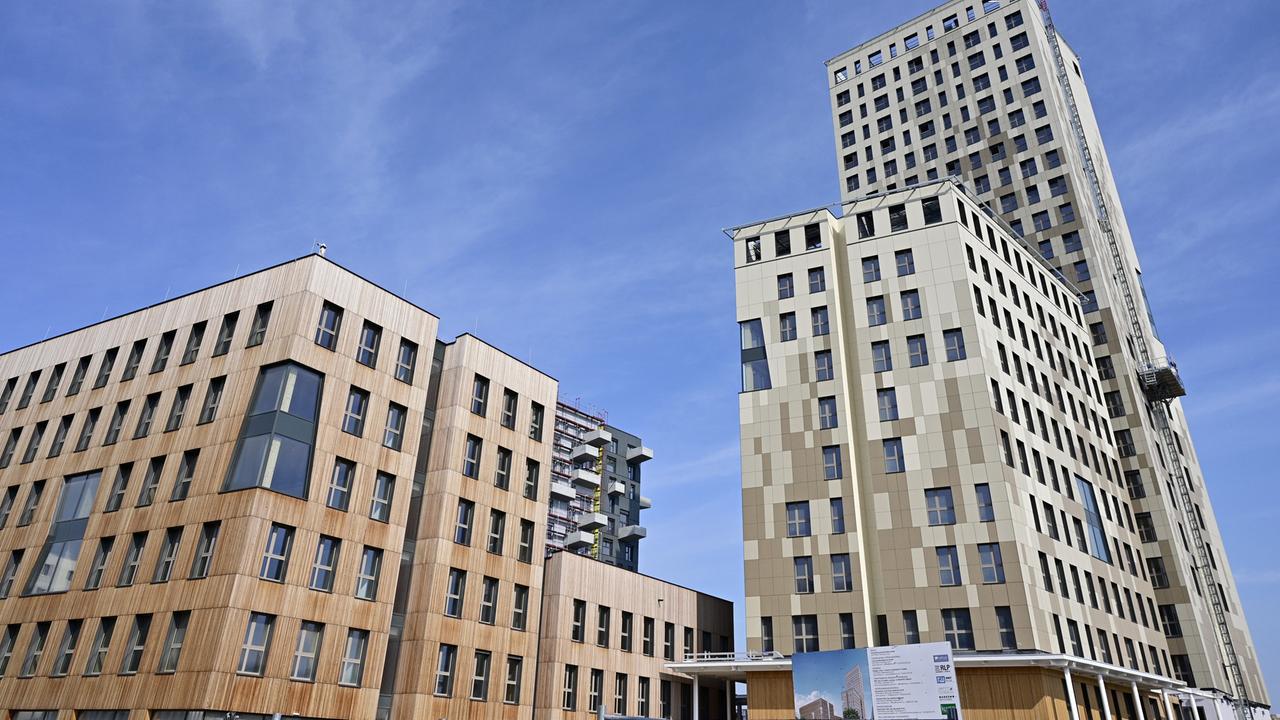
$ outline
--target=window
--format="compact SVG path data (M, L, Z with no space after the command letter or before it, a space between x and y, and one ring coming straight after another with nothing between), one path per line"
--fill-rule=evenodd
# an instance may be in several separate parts
M577 703L577 691L578 669L577 665L566 665L562 693L562 709L568 711L576 711Z
M812 557L806 556L802 556L793 558L794 570L795 592L799 594L809 594L814 592L814 587Z
M998 631L1002 649L1011 650L1017 649L1016 634L1010 607L1004 606L997 606L995 609Z
M899 419L898 407L896 397L896 388L889 387L877 390L877 402L880 421L885 422Z
M993 522L995 518L990 489L988 484L983 483L975 485L975 492L978 504L978 514L980 522Z
M853 588L853 582L850 558L849 554L836 554L831 556L832 572L832 592L850 592Z
M348 460L341 458L336 458L332 472L326 497L326 506L345 512L348 508L355 474L355 464Z
M343 312L342 308L325 301L322 307L314 339L315 344L332 351L336 348Z
M93 387L97 389L105 386L109 380L116 357L118 353L118 348L112 348L105 352L97 373ZM78 389L78 385L73 383L73 387Z
M942 616L944 628L944 637L951 645L954 650L975 650L970 612L968 608L942 609Z
M1183 635L1177 610L1176 605L1159 605L1159 617L1161 622L1161 626L1166 637L1173 638L1181 637Z
M905 458L903 454L903 450L901 438L890 438L882 440L882 444L885 457L885 473L898 473L905 472Z
M864 282L880 281L881 277L879 261L877 257L870 257L862 259L863 276ZM861 219L862 215L858 215L860 225L861 227Z
M788 312L780 315L779 322L779 341L782 342L792 341L796 339L796 321L794 312Z
M925 495L929 526L948 525L956 524L952 489L948 487L941 488L925 489Z
M394 493L395 477L387 473L380 471L376 473L369 514L369 518L382 522L388 522Z
M521 562L527 563L532 562L533 550L534 522L522 519L520 522L520 531L517 552L517 559Z
M525 480L523 492L524 497L530 499L536 499L537 495L540 475L540 463L532 459L527 458Z
M246 629L237 667L237 674L259 676L264 674L267 656L275 620L275 616L251 611Z
M940 202L938 198L925 198L922 202L922 208L925 225L938 223L942 221Z
M922 335L916 335L907 337L907 341L909 356L909 362L911 367L920 367L928 364L928 356L926 338Z
M493 625L496 619L496 610L498 599L499 582L496 578L485 576L482 580L482 589L479 616L479 620L482 624Z
M36 424L32 434L28 441L27 447L23 455L22 464L26 464L33 461L38 452L40 444L47 428L47 420Z
M962 584L961 573L958 552L956 546L940 546L935 548L938 566L940 586L957 586Z
M171 353L176 336L176 331L170 331L161 335L159 341L150 369L150 373L154 374L163 371L166 366ZM188 340L196 338L193 326L193 335ZM203 327L199 331L203 333ZM196 349L198 352L198 343Z
M474 513L474 503L466 499L459 499L455 525L454 542L463 545L470 545L472 524Z
M171 432L180 428L185 416L186 408L189 401L192 390L192 385L185 385L178 388L172 401L168 418L166 423L165 432Z
M8 467L16 450L21 434L21 428L16 428L11 431L2 453L0 453L0 468Z
M398 451L402 449L407 412L407 408L395 403L389 403L383 442L384 447Z
M504 702L508 704L518 704L520 700L521 681L523 658L519 656L508 655L504 696Z
M486 414L490 383L488 379L477 374L473 380L473 389L470 408L472 413L484 417Z
M56 655L53 667L50 673L50 677L62 677L69 674L74 654L82 627L82 620L74 619L68 621Z
M1081 502L1084 507L1089 534L1090 546L1089 550L1090 554L1106 563L1111 563L1112 561L1107 539L1103 526L1092 484L1079 476L1075 476Z
M382 557L382 549L364 546L356 579L355 598L374 601L377 595Z
M475 650L474 670L472 679L471 700L487 701L488 697L489 679L491 660L490 652L482 650Z
M360 335L356 355L357 362L369 367L376 367L379 352L382 333L382 328L367 320L363 324Z
M544 408L540 403L531 403L531 415L529 436L536 441L542 442L543 426Z
M501 555L504 544L506 515L501 511L495 509L490 511L490 520L486 545L487 552L494 554Z
M749 238L745 241L746 259L747 263L757 262L761 259L760 238L758 237Z
M185 365L193 363L197 359L207 325L206 322L198 322L192 326L184 352L180 364Z
M224 315L214 347L212 356L217 357L225 354L229 351L239 316L239 312L232 312Z
M808 271L809 285L809 293L823 292L826 288L824 268L813 268Z
M36 624L32 635L28 642L28 649L18 677L29 678L34 676L43 654L51 624L47 622L40 622Z
M905 276L915 274L915 268L912 250L908 249L895 252L895 258L898 276Z
M56 457L61 454L65 444L66 438L69 433L74 416L72 415L65 415L61 419L57 428L47 457L52 458Z
M286 575L289 558L292 548L294 528L280 524L272 524L269 532L260 567L260 579L283 583Z
M819 429L830 429L838 427L838 419L836 405L836 401L834 397L823 397L818 400Z
M341 541L337 538L325 535L321 535L318 542L316 552L311 571L308 587L312 589L324 592L329 592L333 591L334 578L339 557Z
M417 344L406 339L402 339L399 346L394 374L396 379L407 384L413 384L418 350Z
M105 666L105 662L114 632L116 617L105 617L100 620L84 671L84 676L97 676L101 674ZM5 646L7 650L12 647L12 640L16 638L16 626L9 626L15 632L5 637Z
M482 446L482 439L473 435L467 435L465 443L465 449L463 467L462 473L466 476L472 478L478 478L479 474L479 468Z
M790 244L790 230L783 230L774 233L775 245L775 255L779 257L789 255L791 251Z
M798 653L803 652L817 652L819 647L817 615L798 615L792 618L793 626L794 651Z
M180 545L183 533L183 527L169 527L165 533L164 541L157 559L152 579L152 583L164 583L170 579Z
M644 617L642 625L642 652L645 656L654 657L654 619L650 617Z
M6 599L10 596L17 572L20 566L25 553L23 549L16 549L10 552L9 559L6 564L2 576L0 576L0 599Z
M823 471L825 480L835 480L843 477L843 471L841 450L839 446L826 446L822 448L823 458Z
M903 316L903 320L909 320L918 319L922 316L922 312L919 294L919 290L908 290L900 293L900 297Z
M448 697L452 695L454 670L456 665L457 647L451 644L441 643L439 647L434 693L437 696Z
M981 543L978 547L982 575L984 584L1001 584L1005 582L1005 577L999 543Z
M517 584L514 586L512 618L511 624L513 630L524 631L527 626L527 622L529 591L527 586Z
M135 533L131 537L131 541L124 560L117 582L117 586L122 587L131 586L135 581L138 567L148 534L144 531Z
M341 427L342 431L361 438L369 404L369 393L352 385L349 391Z
M874 372L886 372L892 370L892 360L889 341L874 341L871 345Z
M831 380L834 376L831 351L827 350L816 351L814 355L815 365L815 379L818 381Z
M213 421L216 417L224 391L226 376L219 376L211 379L204 398L197 424L205 424Z
M808 537L811 533L809 503L806 501L786 502L787 530L787 537Z
M273 305L273 301L268 301L257 306L254 317L247 340L246 347L253 347L262 344L269 324Z
M324 625L320 623L308 621L302 621L300 626L290 670L290 679L308 682L314 682L323 635Z
M120 675L127 675L136 674L140 665L151 623L151 615L146 614L136 616L125 647L125 651L120 670Z
M243 430L232 459L232 466L223 487L224 491L261 487L300 498L306 498L316 420L322 379L316 372L291 363L265 367L259 376Z
M208 576L210 570L212 557L215 549L220 529L220 522L206 522L202 527L201 535L194 555L191 570L189 574L189 579L200 579ZM110 546L105 549L106 554L110 552Z
M966 354L962 329L957 328L955 329L944 330L943 335L947 361L958 361L967 358Z
M820 227L817 223L804 226L805 250L811 250L820 249L822 244Z
M143 404L133 436L134 439L144 438L149 434L160 399L160 393L154 393L147 396L144 400Z

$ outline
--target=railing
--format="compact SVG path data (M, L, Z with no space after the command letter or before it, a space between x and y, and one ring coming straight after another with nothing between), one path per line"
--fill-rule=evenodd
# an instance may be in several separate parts
M786 657L776 651L764 652L754 652L746 651L738 652L731 651L727 652L716 652L684 653L682 662L753 662L782 660Z

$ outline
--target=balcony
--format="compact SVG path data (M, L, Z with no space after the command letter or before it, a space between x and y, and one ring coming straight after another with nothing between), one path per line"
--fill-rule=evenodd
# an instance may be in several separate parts
M652 502L650 498L644 496L640 496L639 501L639 505L641 509L648 509L652 507Z
M582 513L578 519L578 525L581 530L586 530L591 531L605 527L609 521L605 514L597 512Z
M653 451L647 447L642 446L628 449L626 455L627 462L641 463L654 458Z
M608 494L613 495L625 495L626 491L626 487L625 483L617 481L612 481L609 485L608 490Z
M585 434L582 439L583 444L596 448L600 448L610 444L613 439L611 433L602 428L591 431Z
M550 487L551 495L561 497L570 500L574 499L577 495L576 491L570 485L559 482L553 482Z
M637 525L627 525L622 528L618 536L620 540L635 539L641 539L647 537L647 528Z
M601 484L601 475L586 469L579 468L574 470L571 478L574 483L592 489L599 488Z
M565 539L565 546L570 549L576 549L594 544L594 537L593 533L586 531L580 530L568 534Z
M598 449L586 444L581 444L573 448L570 454L570 460L575 463L582 462L588 460L594 460L598 458Z

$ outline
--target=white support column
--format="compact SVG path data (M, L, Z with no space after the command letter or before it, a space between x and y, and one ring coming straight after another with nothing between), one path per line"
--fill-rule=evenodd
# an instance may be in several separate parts
M1214 715L1215 720L1222 720L1222 716L1220 710L1220 705L1219 698L1213 697L1211 695L1210 702L1213 709Z
M1131 689L1137 714L1137 720L1145 720L1145 714L1143 708L1142 698L1139 692L1136 682L1131 681Z
M1172 705L1167 691L1162 690L1161 695L1163 702L1164 709L1166 717L1166 720L1178 720L1174 714Z
M1067 692L1067 700L1069 708L1069 715L1071 720L1080 720L1075 694L1072 675L1069 668L1065 667L1063 669Z
M1105 683L1105 678L1100 673L1097 677L1099 690L1101 698L1101 710L1103 720L1112 720L1112 716L1109 704L1108 692Z
M701 720L699 709L699 679L697 674L693 675L692 706L693 716L692 720Z
M1183 696L1190 702L1191 720L1199 720L1198 706L1195 696L1189 693Z

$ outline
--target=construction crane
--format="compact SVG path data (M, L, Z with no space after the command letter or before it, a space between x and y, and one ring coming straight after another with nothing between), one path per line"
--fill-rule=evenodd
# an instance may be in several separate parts
M1234 704L1238 720L1247 720L1251 715L1251 707L1245 682L1234 646L1224 606L1225 599L1212 579L1208 548L1197 519L1191 516L1193 503L1187 478L1177 460L1179 453L1170 424L1172 399L1185 395L1185 388L1174 364L1166 358L1153 359L1123 260L1123 255L1112 225L1107 205L1071 86L1066 64L1049 8L1048 0L1037 0L1055 62L1057 77L1068 106L1072 128L1090 188L1097 221L1108 246L1114 266L1113 278L1122 298L1132 331L1133 344L1139 353L1138 381L1148 401L1154 408L1155 423L1164 443L1166 455L1174 467L1171 475L1182 501L1181 509L1186 526L1190 527L1195 549L1194 571L1199 573L1211 602L1217 633L1228 672L1235 691Z

